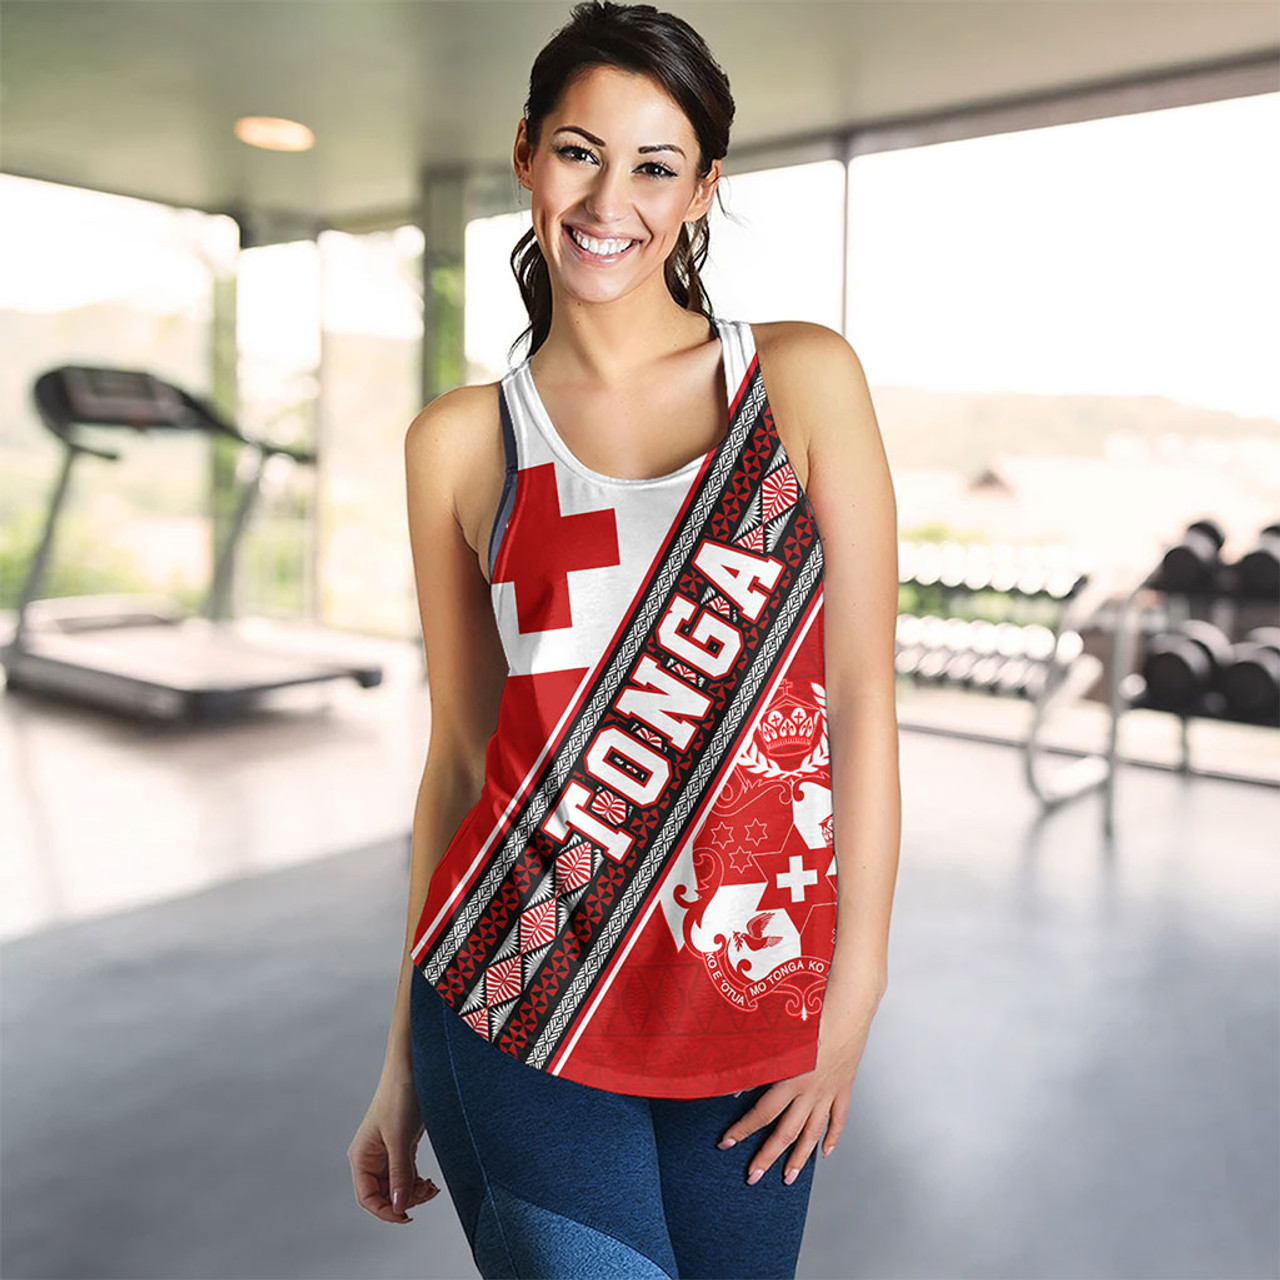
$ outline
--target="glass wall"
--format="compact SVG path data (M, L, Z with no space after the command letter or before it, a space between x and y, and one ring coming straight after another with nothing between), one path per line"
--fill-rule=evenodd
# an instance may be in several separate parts
M1280 95L1265 95L858 156L850 168L848 336L867 372L894 472L902 536L1065 543L1096 563L1145 570L1192 519L1213 515L1229 534L1224 559L1250 546L1263 526L1280 516L1280 311L1280 168L1272 159L1280 133Z
M710 215L710 252L702 273L716 315L752 321L805 320L841 329L844 216L844 165L836 159L724 175Z
M245 434L308 451L316 450L321 359L320 332L321 261L316 242L307 240L248 248L240 255L237 280L238 425ZM237 616L308 617L316 616L316 551L317 469L277 455L265 469L251 524L245 532L238 561L234 611ZM240 458L238 482L250 481L257 457L251 451Z
M523 357L528 347L524 344L509 356L508 351L529 320L510 263L511 251L532 224L528 210L521 211L474 219L467 224L465 242L465 347L469 382L475 383L496 380Z
M724 176L710 217L711 247L702 275L716 313L730 318L756 320L803 319L841 328L845 167L837 160L826 160ZM524 355L524 347L508 356L509 347L528 320L510 265L511 250L532 223L527 210L471 220L466 233L466 346L469 382L495 380Z
M0 389L0 609L15 609L30 555L43 527L47 503L62 457L62 447L40 422L30 396L36 376L54 366L77 363L145 369L200 395L210 394L214 282L231 268L239 242L233 219L0 174ZM143 437L130 432L99 428L85 430L84 439L120 451L119 462L84 456L75 465L43 596L122 592L159 592L192 609L202 605L211 569L208 509L209 463L207 439L191 436Z
M320 392L319 557L322 568L321 618L329 626L401 638L415 635L418 627L405 501L404 435L420 408L422 340L422 231L407 225L360 236L330 231L318 237L323 268L323 376Z

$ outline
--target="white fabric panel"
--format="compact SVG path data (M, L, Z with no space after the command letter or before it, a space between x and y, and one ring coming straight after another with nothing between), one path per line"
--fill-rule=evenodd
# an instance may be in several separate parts
M700 457L671 475L648 480L619 479L594 472L579 461L555 432L537 393L527 358L503 377L521 471L546 463L553 463L560 511L564 514L612 509L615 515L620 563L613 566L572 570L567 574L572 620L570 627L521 634L518 627L515 583L495 581L491 588L493 605L510 670L514 675L592 667L608 645L678 513L704 459ZM726 394L731 405L756 349L749 322L715 318L722 341ZM516 509L502 537L529 536L518 520L521 499L517 489Z

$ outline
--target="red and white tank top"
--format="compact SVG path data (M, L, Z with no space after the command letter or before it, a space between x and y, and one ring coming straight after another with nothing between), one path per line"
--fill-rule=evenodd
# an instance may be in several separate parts
M584 466L561 439L540 400L526 359L501 379L500 407L509 469L489 547L491 597L509 668L480 798L457 830L433 875L412 946L412 961L469 1027L520 1062L587 1085L635 1095L689 1098L735 1092L812 1070L836 919L837 884L824 681L822 548L815 517L775 428L749 323L717 318L730 422L722 443L674 472L652 479L612 478Z

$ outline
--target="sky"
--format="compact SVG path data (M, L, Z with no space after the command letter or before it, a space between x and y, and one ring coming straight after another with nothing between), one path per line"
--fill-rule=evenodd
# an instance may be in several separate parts
M1280 138L1280 93L861 156L850 170L847 334L872 384L955 391L1164 396L1188 404L1280 419ZM207 314L210 269L235 254L230 220L0 175L0 307L51 312L104 299L124 300L163 313ZM843 167L827 162L722 179L720 196L734 216L713 213L711 258L705 276L717 313L747 320L806 319L842 329L841 231ZM240 337L247 351L293 369L318 359L318 317L332 330L414 338L420 327L419 306L400 265L421 250L421 232L406 226L390 236L361 238L326 233L320 255L309 244L255 250L242 275ZM526 321L507 259L529 218L522 213L472 223L467 232L467 355L493 377L507 367L507 348ZM316 274L324 258L323 293Z

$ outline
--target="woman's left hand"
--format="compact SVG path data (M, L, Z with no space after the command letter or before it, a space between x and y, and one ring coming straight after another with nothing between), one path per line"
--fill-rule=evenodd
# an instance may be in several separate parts
M792 1183L824 1135L823 1155L830 1155L842 1132L850 1103L850 1096L879 997L872 1000L861 1000L843 1007L834 1000L825 1000L820 1019L817 1058L812 1071L774 1083L741 1118L726 1129L718 1146L725 1150L777 1118L778 1122L751 1162L747 1184L755 1184L782 1153L792 1148L784 1169L784 1183Z

